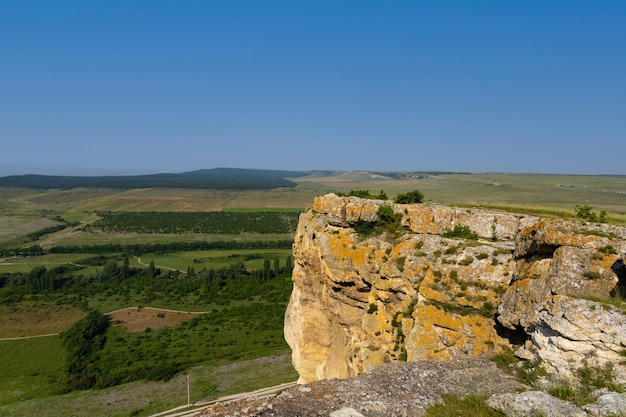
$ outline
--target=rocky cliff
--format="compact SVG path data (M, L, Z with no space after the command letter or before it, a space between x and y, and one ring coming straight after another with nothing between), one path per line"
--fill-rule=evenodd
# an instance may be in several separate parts
M301 215L294 245L295 265L293 276L294 286L285 319L285 337L292 349L293 363L303 383L322 379L351 377L386 362L487 357L511 345L521 357L542 359L551 372L569 379L584 365L613 366L618 379L626 382L626 370L621 364L626 344L626 315L608 302L626 281L626 229L609 225L586 224L487 210L425 205L404 205L330 194L315 199L314 205ZM401 229L382 228L379 207L392 206Z

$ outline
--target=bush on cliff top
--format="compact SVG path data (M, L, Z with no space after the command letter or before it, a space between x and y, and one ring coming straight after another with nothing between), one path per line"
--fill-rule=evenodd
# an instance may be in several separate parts
M405 194L398 194L394 199L395 204L411 204L422 203L424 196L420 191L415 190Z
M470 226L462 225L456 225L453 230L443 233L442 236L448 238L457 238L473 240L478 240L479 236L468 227Z
M362 220L357 221L353 226L353 227L358 234L363 237L382 234L383 232L396 233L401 229L401 223L402 215L398 213L395 213L392 206L388 204L383 204L378 208L377 215L377 220L373 222Z
M388 200L388 196L382 189L378 195L374 195L369 192L369 190L352 190L347 194L340 192L336 194L339 196L346 196L348 197L353 196L365 199L384 200Z

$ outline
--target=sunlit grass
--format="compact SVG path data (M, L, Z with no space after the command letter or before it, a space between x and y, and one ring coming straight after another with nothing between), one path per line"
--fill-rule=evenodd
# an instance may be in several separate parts
M10 341L0 341L0 396L0 405L54 394L60 392L60 383L64 376L63 372L66 352L58 337L45 337Z

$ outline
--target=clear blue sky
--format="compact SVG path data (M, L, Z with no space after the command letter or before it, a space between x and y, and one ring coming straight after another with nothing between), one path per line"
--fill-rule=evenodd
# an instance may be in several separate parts
M215 167L363 170L426 170L626 174L626 1L417 1L210 1L109 0L105 1L54 1L4 0L0 2L0 170L67 171L78 169L149 172L176 172Z

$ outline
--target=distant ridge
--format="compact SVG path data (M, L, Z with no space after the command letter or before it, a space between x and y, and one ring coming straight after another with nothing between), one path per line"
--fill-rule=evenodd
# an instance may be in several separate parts
M36 189L67 189L83 187L90 188L117 188L122 189L145 188L183 188L206 189L269 189L287 187L295 187L297 184L284 178L289 177L293 178L308 175L308 172L300 171L267 170L259 169L218 168L205 169L181 173L166 173L142 175L104 176L68 176L46 175L16 175L0 177L0 186L16 187Z

